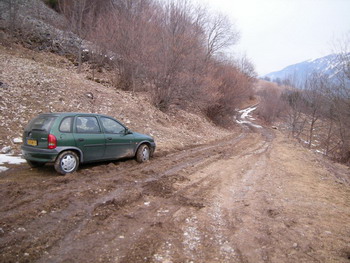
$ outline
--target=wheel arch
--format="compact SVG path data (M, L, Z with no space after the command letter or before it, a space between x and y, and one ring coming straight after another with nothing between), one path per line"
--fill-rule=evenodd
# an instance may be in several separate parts
M79 159L79 163L83 163L84 159L83 158L83 153L79 148L75 147L61 147L58 149L58 153L56 158L57 160L57 158L62 152L67 151L72 151L76 153L78 155Z
M148 141L141 141L141 143L140 141L135 149L134 154L135 156L138 150L141 146L141 145L146 144L150 149L151 151L152 146L150 142Z

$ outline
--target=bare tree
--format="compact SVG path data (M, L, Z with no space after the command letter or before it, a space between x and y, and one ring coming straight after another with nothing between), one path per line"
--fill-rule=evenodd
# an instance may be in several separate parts
M154 20L157 8L160 9L150 1L152 0L138 0L134 1L128 0L119 0L113 2L113 8L101 18L104 20L105 27L108 31L109 35L106 36L108 41L102 38L107 43L108 49L112 51L118 56L115 60L119 72L117 85L122 89L136 91L136 81L144 70L144 66L147 65L147 57L152 51L152 38L157 37L154 34L155 29L151 29L151 25L155 24Z
M209 16L208 20L206 23L205 27L207 38L206 36L206 41L207 59L211 58L218 53L233 45L237 42L239 38L239 34L234 28L228 17L221 14L217 14L213 16Z
M255 68L253 64L250 60L246 55L243 55L243 56L236 60L237 61L236 63L243 74L245 74L249 79L251 81L255 82L257 77L257 72L256 74Z
M338 147L339 157L344 162L350 163L350 96L350 31L344 38L340 40L336 43L335 52L337 54L337 58L339 62L337 68L340 74L338 74L338 83L329 90L329 93L333 102L335 106L336 114L335 112L340 142Z
M286 116L286 120L291 132L292 137L297 138L299 138L300 135L304 129L306 123L306 119L303 113L305 111L305 107L306 103L301 91L295 90L286 90L282 95L282 99L287 103Z
M89 33L89 31L93 29L96 17L96 10L98 2L95 0L76 0L72 1L68 0L59 0L59 8L62 14L63 13L67 20L67 30L74 32L79 38L79 45L77 54L78 60L78 73L81 73L82 59L83 43L86 39Z
M202 14L191 13L193 6L187 1L178 1L169 3L163 7L163 15L158 17L156 29L157 39L157 43L154 43L155 51L149 61L149 76L154 88L153 93L154 103L161 109L166 110L172 102L188 91L195 79L191 74L198 69L200 59L203 56L201 52L201 45L199 38L200 30L198 30L198 17Z
M319 74L315 72L305 81L303 94L305 99L306 105L305 110L306 108L306 113L309 120L308 144L308 147L311 148L313 139L314 131L317 122L324 114L323 107L325 104L325 98L323 93L328 85L328 76Z

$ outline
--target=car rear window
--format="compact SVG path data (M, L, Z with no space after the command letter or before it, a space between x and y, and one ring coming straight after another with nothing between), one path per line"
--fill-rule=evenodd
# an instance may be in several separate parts
M50 129L54 122L57 117L55 116L38 116L30 122L26 128L26 130L31 131L31 130L44 131L49 132Z

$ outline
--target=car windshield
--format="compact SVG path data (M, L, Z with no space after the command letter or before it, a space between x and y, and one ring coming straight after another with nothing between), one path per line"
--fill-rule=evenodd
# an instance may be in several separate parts
M34 119L30 122L26 128L27 131L37 130L38 131L44 131L48 132L57 117L55 116L38 116L38 117Z

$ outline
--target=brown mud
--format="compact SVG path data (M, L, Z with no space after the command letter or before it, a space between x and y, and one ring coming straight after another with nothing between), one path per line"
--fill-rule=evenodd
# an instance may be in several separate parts
M0 175L0 262L350 262L350 210L349 169L326 160L291 142L278 131L254 128L213 143L177 151L164 155L158 154L148 163L138 164L133 160L128 160L82 166L78 172L64 176L58 176L51 165L40 169L31 169L26 165L15 166Z

